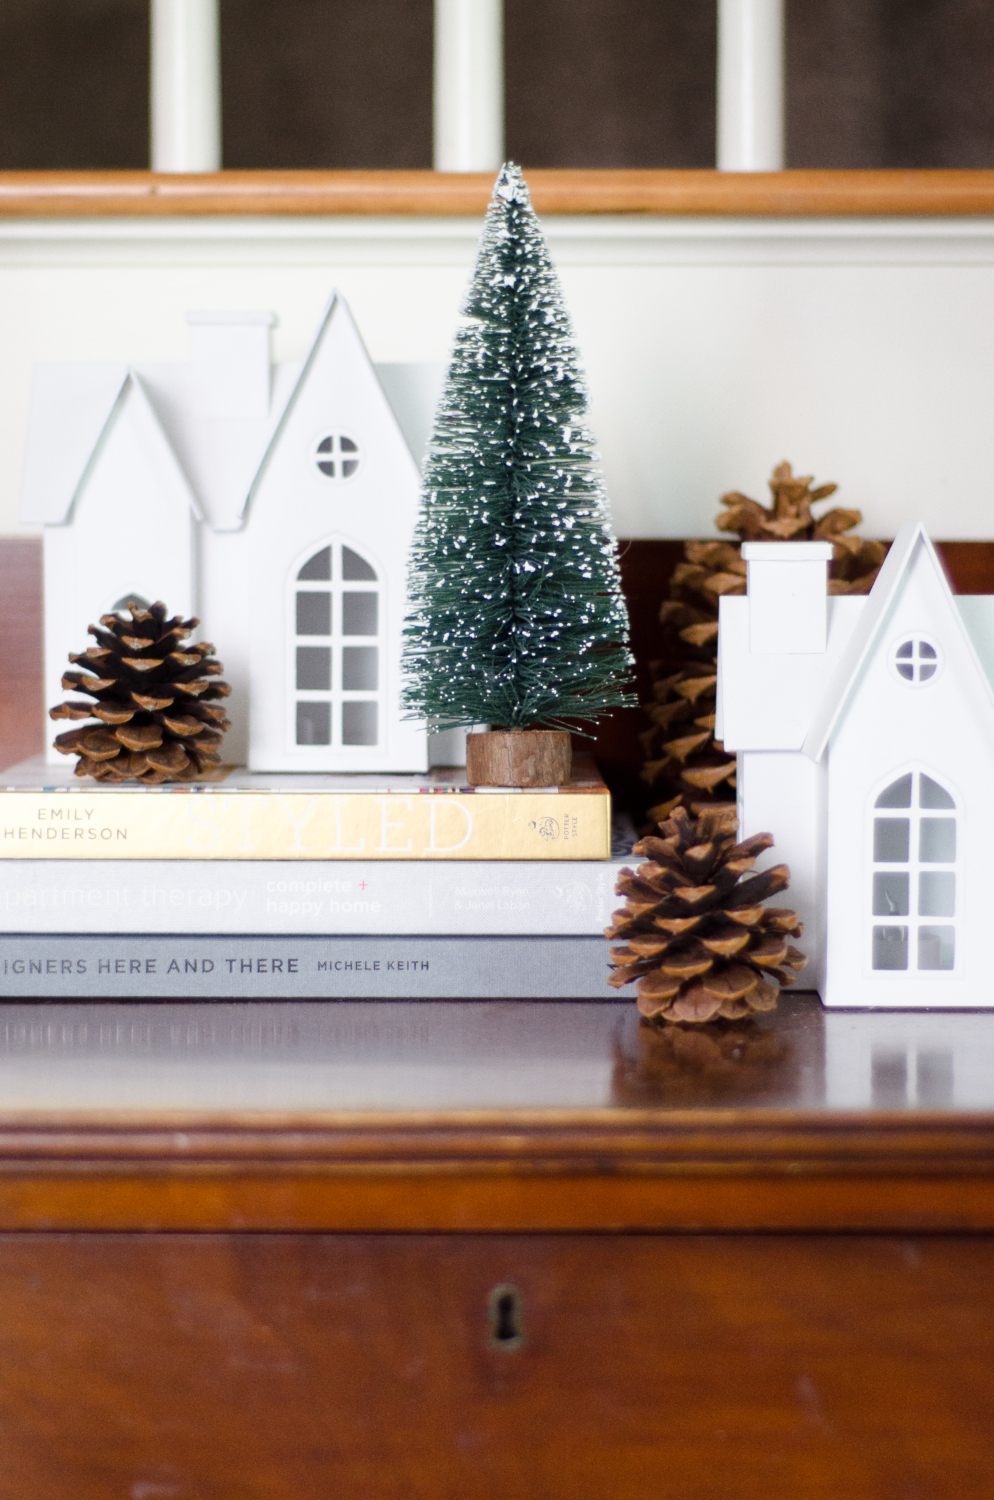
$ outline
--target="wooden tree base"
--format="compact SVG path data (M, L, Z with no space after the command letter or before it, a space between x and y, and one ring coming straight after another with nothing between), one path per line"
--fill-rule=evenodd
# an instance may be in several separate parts
M570 734L565 731L539 730L500 730L467 734L467 779L470 785L528 787L563 785L570 782L572 766Z

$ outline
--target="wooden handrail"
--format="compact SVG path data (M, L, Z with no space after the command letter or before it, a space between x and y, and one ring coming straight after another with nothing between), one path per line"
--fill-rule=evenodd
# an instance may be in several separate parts
M107 172L0 172L0 218L52 218L250 215L275 216L354 215L414 216L481 216L489 200L494 174L442 174L426 171L227 171L210 174ZM972 216L994 215L994 170L853 171L791 170L775 173L724 173L707 170L572 170L535 169L526 171L536 209L543 214L637 214L750 217Z

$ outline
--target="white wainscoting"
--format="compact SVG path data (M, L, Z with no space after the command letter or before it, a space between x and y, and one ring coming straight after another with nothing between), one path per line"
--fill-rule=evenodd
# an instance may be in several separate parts
M720 493L734 486L760 496L771 466L783 458L841 486L839 501L863 509L867 533L890 537L907 517L922 517L937 537L994 537L994 219L747 219L599 216L546 218L544 227L562 279L590 382L592 409L619 535L661 537L708 533ZM186 308L263 308L275 311L274 357L301 358L332 286L347 296L374 360L391 365L423 365L427 391L448 351L481 225L464 218L201 218L0 220L0 534L18 534L19 489L31 367L36 360L187 358Z

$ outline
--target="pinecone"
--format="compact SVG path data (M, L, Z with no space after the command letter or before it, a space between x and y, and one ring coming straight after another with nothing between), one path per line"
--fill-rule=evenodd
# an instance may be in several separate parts
M740 541L687 541L684 561L676 566L670 581L670 596L659 609L667 644L665 658L652 664L655 702L645 708L653 727L641 736L646 761L642 772L643 780L664 798L648 812L654 820L666 817L679 799L693 806L723 800L735 785L735 761L714 738L717 668L718 601L723 594L744 594L746 589L746 565L739 554L742 540L830 540L835 548L829 583L829 594L868 594L887 550L887 544L847 534L862 520L860 512L836 507L816 521L810 506L833 495L838 486L829 483L812 490L812 477L794 477L789 462L775 468L770 484L774 504L768 509L738 492L728 492L720 501L726 508L716 519L717 530L736 533Z
M659 618L665 629L667 651L664 660L651 663L655 702L645 708L653 727L640 736L647 759L642 770L643 780L667 799L648 810L654 822L666 817L681 798L691 805L724 802L735 785L736 761L714 737L716 711L718 600L723 593L740 594L746 591L746 567L735 545L722 541L687 541L684 562L678 564L671 577L670 598L661 605Z
M53 743L62 753L79 755L74 774L112 782L135 780L147 783L191 780L217 767L223 734L230 724L223 707L214 700L229 696L230 686L219 678L224 666L213 657L214 646L206 642L184 647L182 643L199 623L198 619L166 618L166 606L159 601L146 610L129 602L131 621L115 613L101 617L100 626L88 627L98 644L68 658L85 669L64 673L62 687L87 694L97 702L70 700L49 710L51 719L98 719L58 735Z
M608 982L617 987L638 979L638 1007L643 1016L663 1020L705 1022L720 1017L731 1020L775 1007L779 990L769 977L790 985L807 958L785 939L800 936L802 927L795 911L758 904L789 885L789 869L782 864L743 880L760 853L774 845L770 834L762 833L736 844L734 810L720 806L703 809L694 821L680 805L660 827L661 837L649 836L634 845L633 852L649 859L636 870L621 870L615 892L626 897L626 907L616 912L605 936L624 943L610 952L615 969Z

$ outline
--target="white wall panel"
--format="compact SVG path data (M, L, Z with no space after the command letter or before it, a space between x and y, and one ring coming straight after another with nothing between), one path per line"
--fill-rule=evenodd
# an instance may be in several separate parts
M761 497L771 466L783 458L842 486L839 501L863 509L867 533L891 537L905 518L921 517L938 538L994 537L994 220L767 221L604 217L545 220L581 345L617 529L622 535L673 536L709 533L719 493L735 486ZM37 360L94 359L147 361L188 357L187 308L272 308L274 358L301 359L332 285L345 293L374 361L434 363L446 359L481 226L470 219L215 219L0 221L0 533L16 533L31 366Z

